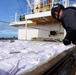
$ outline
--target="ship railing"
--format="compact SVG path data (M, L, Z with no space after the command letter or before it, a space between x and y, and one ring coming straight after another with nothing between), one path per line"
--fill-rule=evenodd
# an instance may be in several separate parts
M48 6L46 3L46 0L44 0L40 2L41 7L37 8L34 8L34 10L31 10L29 6L27 4L27 12L24 14L17 14L17 13L16 11L15 16L11 16L10 20L12 21L10 22L14 22L25 21L25 15L29 14L33 14L47 11L50 11L53 6L54 3L59 3L64 5L62 0L57 0L54 2L51 1ZM69 0L71 1L68 1L67 6L68 7L72 5L73 3L74 5L74 1L73 0ZM33 6L34 6L34 3L30 4ZM42 4L41 5L41 3L42 3Z
M10 19L11 22L16 22L25 21L25 15L27 15L27 13L21 14L19 14L15 13L15 16L11 16Z

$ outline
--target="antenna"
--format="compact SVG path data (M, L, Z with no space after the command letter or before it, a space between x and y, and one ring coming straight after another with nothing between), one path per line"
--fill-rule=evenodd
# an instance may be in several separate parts
M16 9L15 14L15 22L17 22L17 17L18 11Z

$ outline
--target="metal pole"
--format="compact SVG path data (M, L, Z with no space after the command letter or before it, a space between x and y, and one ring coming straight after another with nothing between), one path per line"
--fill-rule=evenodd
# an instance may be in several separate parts
M17 22L17 15L18 11L16 9L15 14L15 22Z
M26 34L25 32L25 40L27 40L27 20L26 18L25 30Z
M66 7L68 6L68 0L63 0L63 4L65 8Z
M69 4L69 0L68 1L68 6L71 6Z
M52 0L52 6L53 8L54 1L55 0Z

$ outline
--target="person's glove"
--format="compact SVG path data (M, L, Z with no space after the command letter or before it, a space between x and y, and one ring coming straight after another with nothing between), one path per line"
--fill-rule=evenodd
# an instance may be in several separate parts
M71 41L67 39L63 39L63 44L66 45L70 45L71 43Z
M72 42L75 46L76 44L76 40L72 40Z

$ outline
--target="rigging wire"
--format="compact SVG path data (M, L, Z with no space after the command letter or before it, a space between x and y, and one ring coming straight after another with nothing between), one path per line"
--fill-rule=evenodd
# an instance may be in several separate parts
M24 13L21 7L19 0L17 0L17 1L22 13Z
M21 7L19 0L17 0L17 1L22 13L24 13ZM11 22L0 20L0 22L4 23L8 23L9 24Z
M5 23L11 23L9 22L0 20L0 22Z
M32 11L33 7L29 0L26 0L28 4L28 5Z

